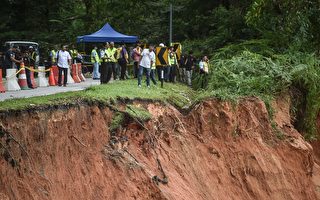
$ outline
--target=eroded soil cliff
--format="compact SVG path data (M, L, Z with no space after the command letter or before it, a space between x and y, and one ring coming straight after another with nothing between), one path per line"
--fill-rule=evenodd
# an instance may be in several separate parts
M241 100L237 105L215 100L207 100L197 105L187 114L182 114L172 106L160 103L134 102L136 106L145 107L152 115L152 119L143 124L130 120L118 130L115 137L110 137L109 128L114 112L109 107L80 105L66 109L24 111L8 115L2 114L0 118L1 127L0 166L0 199L52 199L56 200L73 199L191 199L234 199L238 200L257 199L316 199L316 187L312 180L314 165L314 159L311 145L306 142L290 123L289 108L284 100L275 102L274 123L270 119L264 103L257 98Z

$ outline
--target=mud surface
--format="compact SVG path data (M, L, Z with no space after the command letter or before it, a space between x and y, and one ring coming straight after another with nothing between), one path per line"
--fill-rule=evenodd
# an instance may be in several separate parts
M187 114L183 115L172 106L155 103L135 102L136 106L146 107L153 116L150 121L142 125L133 120L119 129L115 137L110 137L109 128L114 113L108 108L100 108L96 106L81 106L63 110L31 111L2 116L0 120L2 128L0 135L0 199L52 199L56 200L73 199L182 199L186 200L203 199L234 199L238 200L259 199L317 199L317 176L315 172L319 167L315 165L312 147L306 142L290 123L289 109L285 99L274 103L275 111L274 118L275 123L271 123L264 102L253 98L244 100L235 105L214 100L208 100L196 106Z

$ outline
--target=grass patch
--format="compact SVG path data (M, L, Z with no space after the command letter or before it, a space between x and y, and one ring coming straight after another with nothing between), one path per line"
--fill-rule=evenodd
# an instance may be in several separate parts
M123 124L125 119L125 114L123 113L117 112L116 111L114 115L113 115L111 123L109 128L110 132L114 132L119 128L120 128L122 124Z
M150 114L148 110L144 109L144 108L131 105L127 105L126 110L126 111L131 118L134 118L140 121L141 122L147 121L151 119L152 115Z
M52 106L57 105L65 105L74 103L78 101L97 101L108 102L113 99L122 98L127 98L133 100L137 98L151 100L157 100L165 102L172 103L182 108L182 107L191 105L196 96L197 92L186 86L181 84L175 84L165 83L164 88L152 86L148 89L146 86L142 86L142 88L138 88L136 80L127 80L125 81L116 81L110 84L103 85L93 86L83 91L61 93L52 95L19 99L5 100L7 101L0 102L0 111L15 110L21 110L29 108L35 108L39 106L44 106L48 105Z

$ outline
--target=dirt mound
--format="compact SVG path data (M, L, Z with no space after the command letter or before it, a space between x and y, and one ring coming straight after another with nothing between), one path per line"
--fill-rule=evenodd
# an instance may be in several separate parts
M276 124L271 124L264 102L253 98L241 101L236 105L215 100L208 100L194 107L187 115L183 115L172 106L155 103L135 102L135 106L145 107L153 116L151 120L142 125L137 121L132 120L118 130L116 137L110 137L109 128L114 112L109 109L96 106L81 106L63 110L23 112L1 117L0 121L2 125L0 153L0 199L167 199L298 199L316 199L315 187L311 179L313 164L312 147L306 143L290 123L290 116L287 116L288 110L277 102L274 104L279 108L275 114Z

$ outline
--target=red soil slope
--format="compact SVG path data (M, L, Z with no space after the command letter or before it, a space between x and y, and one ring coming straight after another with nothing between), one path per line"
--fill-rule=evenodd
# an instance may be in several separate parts
M118 136L127 136L129 144L126 150L124 141L115 145L110 145L109 126L114 113L108 108L100 108L96 106L83 106L67 109L25 112L0 117L0 122L5 132L0 139L0 156L0 199L52 199L56 200L73 199L180 199L188 200L203 199L234 199L238 200L259 199L316 199L316 189L311 179L314 164L311 146L303 140L299 133L291 125L288 110L281 102L276 102L275 125L271 123L264 103L257 99L246 99L235 105L214 100L208 100L196 106L187 115L183 115L173 107L156 103L135 102L136 105L146 107L154 117L143 126L133 121L118 131ZM162 179L165 174L168 178L168 184L153 182L152 177L156 176ZM158 157L160 165L156 162Z

